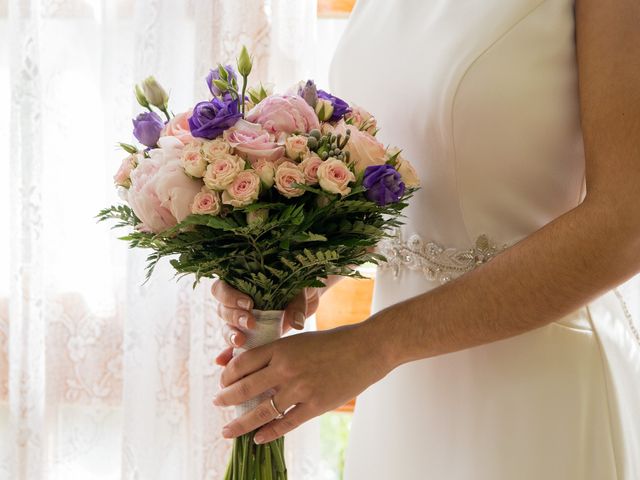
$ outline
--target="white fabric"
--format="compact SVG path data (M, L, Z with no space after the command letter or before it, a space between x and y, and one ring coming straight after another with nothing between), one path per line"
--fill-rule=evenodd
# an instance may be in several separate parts
M486 234L498 245L515 243L578 204L584 198L584 161L580 125L572 0L457 1L445 0L359 0L332 65L332 92L373 111L378 116L382 143L398 144L416 167L424 185L411 202L403 238L416 234L450 248L469 249L480 234ZM346 464L346 479L531 480L636 480L640 476L640 342L636 335L640 325L638 278L556 322L512 339L404 365L364 392L357 400ZM397 279L390 268L377 277L373 311L437 287L420 272L401 268Z
M139 110L132 96L134 83L153 73L171 92L171 107L179 113L207 94L204 76L214 63L233 61L243 43L254 54L254 80L268 80L275 71L283 88L313 69L312 40L296 50L296 58L281 59L282 42L275 46L272 38L294 38L315 28L315 1L274 0L274 10L269 0L116 0L0 0L0 269L0 480L222 479L231 443L221 437L221 427L235 415L233 409L221 410L210 405L218 386L219 369L213 360L222 347L221 321L216 316L207 281L193 291L189 277L177 282L165 261L148 284L142 285L145 252L131 252L107 224L95 224L97 210L119 200L111 180L124 154L115 147L116 140L132 141L130 117ZM318 425L312 424L287 438L287 459L292 478L318 479Z

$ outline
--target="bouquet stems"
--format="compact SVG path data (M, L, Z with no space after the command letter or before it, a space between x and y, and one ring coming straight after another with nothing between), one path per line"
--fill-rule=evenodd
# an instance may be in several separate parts
M287 480L288 476L284 460L284 436L278 439L268 443L259 445L253 441L254 431L236 438L233 445L232 456L224 478L226 480Z

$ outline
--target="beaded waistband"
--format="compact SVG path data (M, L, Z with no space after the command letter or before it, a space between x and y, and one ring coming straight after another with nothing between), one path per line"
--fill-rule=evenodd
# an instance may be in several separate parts
M468 249L447 248L435 242L425 241L417 234L413 234L404 242L400 230L396 229L393 235L381 241L378 245L377 251L386 257L387 262L380 265L381 270L391 269L397 278L401 268L422 271L428 280L445 283L461 275L490 260L499 253L508 247L507 245L497 246L484 234L477 238L473 247Z

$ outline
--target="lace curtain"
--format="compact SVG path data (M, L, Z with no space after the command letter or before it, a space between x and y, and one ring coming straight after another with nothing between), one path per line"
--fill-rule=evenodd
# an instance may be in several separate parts
M189 279L175 282L169 267L162 265L151 280L143 285L144 254L128 250L105 225L95 225L94 215L102 207L117 201L111 179L123 154L114 147L116 140L130 141L134 83L152 73L171 90L173 110L185 109L207 92L203 79L211 64L232 61L243 43L255 54L255 79L275 79L279 88L312 74L315 42L315 0L0 0L0 273L0 479L22 480L33 479L221 479L231 444L220 437L221 427L234 413L213 408L210 401L218 387L218 370L213 359L221 347L220 320L216 319L207 281L193 290ZM317 425L311 422L288 437L287 447L292 479L319 479Z

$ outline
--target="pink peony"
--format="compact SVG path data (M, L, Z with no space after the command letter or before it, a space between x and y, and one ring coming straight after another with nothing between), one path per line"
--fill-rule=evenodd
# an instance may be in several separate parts
M178 114L168 121L161 132L161 136L171 136L175 137L185 145L193 141L194 139L191 133L188 120L192 113L190 109L189 111Z
M241 158L237 156L228 154L218 154L207 167L203 180L206 186L212 190L221 191L227 188L233 181L238 174L244 170L245 166L245 161Z
M195 214L202 214L219 215L221 208L221 202L219 193L208 189L206 187L202 187L201 191L197 193L191 206L191 212Z
M137 165L142 157L142 154L132 154L127 157L123 159L121 165L116 173L113 178L116 185L126 188L129 188L131 184L130 175L132 171Z
M284 196L288 198L291 198L303 195L306 192L302 189L295 187L294 184L305 184L305 176L296 163L288 162L284 162L277 168L275 176L275 185L277 190Z
M293 160L298 160L303 157L309 154L309 149L307 146L307 137L300 135L290 135L285 141L285 145L286 153L287 157Z
M242 156L249 161L254 161L262 159L266 160L273 161L283 156L285 149L274 141L272 135L259 124L253 123L240 119L234 126L226 130L223 135L224 139Z
M149 158L141 158L138 165L131 173L131 186L128 192L128 201L137 217L141 220L140 230L155 233L161 232L176 225L191 213L191 203L201 187L201 182L191 179L186 175L179 159L180 149L171 148L170 141L166 148L153 149L149 153Z
M355 181L355 176L353 172L349 170L348 166L343 162L334 158L329 158L320 165L317 172L319 183L322 189L328 192L342 195L343 196L349 194L352 189L347 185L351 182Z
M305 177L306 184L310 185L314 185L318 183L317 171L322 162L321 158L317 154L313 153L305 158L299 165L299 167L302 171Z
M313 129L319 129L320 125L316 114L306 101L297 95L289 96L272 95L262 101L247 113L246 118L248 121L262 125L266 130L278 136L282 133L308 132Z
M350 162L354 167L357 174L362 173L368 166L377 165L383 165L386 161L386 154L384 146L368 133L347 125L341 120L338 124L331 128L332 133L345 135L348 128L351 133L350 138L345 148L350 154Z
M260 190L260 179L254 170L244 170L236 176L233 181L222 194L222 202L236 207L242 207L250 204L257 200Z

